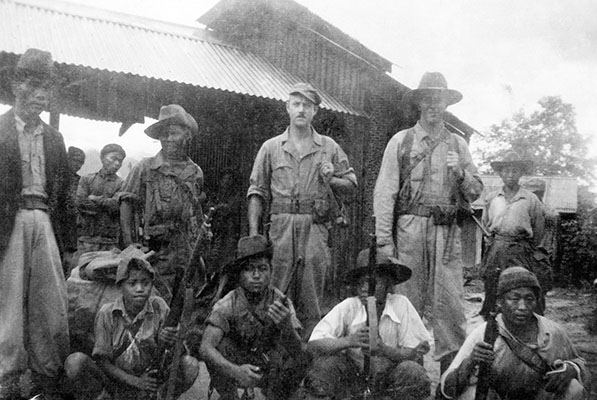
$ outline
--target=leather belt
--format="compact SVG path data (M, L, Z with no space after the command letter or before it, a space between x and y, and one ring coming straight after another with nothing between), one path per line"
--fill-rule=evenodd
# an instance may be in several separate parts
M27 195L28 196L22 196L20 200L19 207L22 209L27 209L32 210L36 209L41 210L49 210L46 199L42 197L35 196L31 196Z
M282 199L278 199L273 201L270 207L270 213L273 214L289 213L292 214L312 214L313 210L314 200L305 200L287 199L289 200Z
M445 211L451 210L454 211L457 206L449 205L443 205L439 206L431 205L433 206L427 205L418 204L411 207L402 214L407 214L419 216L424 217L431 217L433 214L433 207L441 207Z

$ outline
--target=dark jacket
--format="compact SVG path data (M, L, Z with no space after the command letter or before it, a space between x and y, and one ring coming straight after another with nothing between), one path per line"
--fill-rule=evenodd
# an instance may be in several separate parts
M2 258L9 241L14 225L15 217L19 207L20 195L22 188L22 179L21 162L14 110L12 109L0 117L0 259ZM50 216L55 235L60 249L64 251L65 236L69 231L69 225L74 224L75 217L71 215L65 206L69 192L70 178L67 155L62 135L52 127L42 122L46 180L46 187Z

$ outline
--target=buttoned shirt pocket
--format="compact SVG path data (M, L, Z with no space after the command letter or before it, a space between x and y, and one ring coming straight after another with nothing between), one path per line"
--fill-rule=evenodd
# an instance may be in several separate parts
M272 168L271 185L272 189L276 188L283 191L290 190L286 193L280 193L281 195L290 197L293 193L291 191L294 183L293 174L293 167L290 161L283 155L274 158L272 161Z

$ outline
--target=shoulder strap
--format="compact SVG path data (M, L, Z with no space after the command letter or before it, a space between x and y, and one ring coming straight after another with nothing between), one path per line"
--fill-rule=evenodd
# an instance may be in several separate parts
M414 129L411 128L407 131L400 147L398 147L398 158L400 166L400 187L402 187L404 183L410 176L411 171L418 164L418 160L411 166L410 154L412 150L413 143L414 137Z
M500 335L513 353L515 355L532 369L540 375L544 375L550 368L546 361L539 355L537 351L515 340L507 335L500 332Z

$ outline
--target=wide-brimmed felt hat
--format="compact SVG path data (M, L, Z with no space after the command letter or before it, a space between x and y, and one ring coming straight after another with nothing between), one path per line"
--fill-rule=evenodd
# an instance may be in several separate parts
M406 281L411 277L412 273L411 269L408 267L399 263L397 259L378 252L377 255L377 263L375 269L375 274L389 276L393 281L395 285ZM357 255L356 267L348 272L345 277L345 280L348 284L355 285L361 277L369 273L369 258L370 250L368 249L364 249Z
M502 160L493 161L490 164L494 171L499 172L503 168L508 166L512 166L519 167L524 174L530 173L533 167L533 162L530 160L524 160L514 151L508 151L505 155Z
M440 93L446 101L447 105L451 105L457 103L462 100L463 96L459 91L453 89L449 89L445 77L439 72L425 72L420 81L418 88L406 93L403 100L408 103L418 103L420 99L427 95L435 93Z
M53 58L50 52L33 48L29 48L18 59L15 69L15 78L18 80L22 80L29 77L33 77L51 82L55 81L55 70Z
M254 235L240 238L238 242L235 260L226 265L223 269L224 273L232 274L237 272L244 261L251 258L264 256L271 260L273 253L273 248L271 242L270 243L264 235Z
M170 125L181 125L189 128L194 135L198 132L198 125L195 119L188 113L185 110L182 106L175 104L170 104L172 105L161 106L158 121L146 128L144 132L150 137L154 139L159 139L162 129Z
M303 96L316 105L319 105L321 102L321 98L314 87L308 83L297 83L289 90L289 95L295 94L299 94Z

